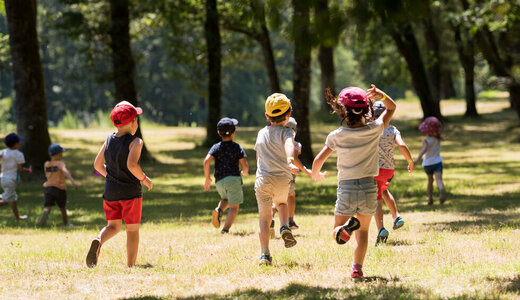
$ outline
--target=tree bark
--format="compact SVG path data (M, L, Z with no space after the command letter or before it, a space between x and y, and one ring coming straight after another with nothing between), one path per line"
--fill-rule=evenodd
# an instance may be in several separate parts
M454 27L454 34L457 50L461 64L464 70L465 80L465 89L466 107L466 111L465 116L474 117L479 115L476 108L476 101L474 85L474 65L475 65L473 40L469 40L463 41L461 31L459 27Z
M405 59L409 70L412 76L412 83L420 100L423 113L425 118L429 116L434 116L440 119L442 119L439 102L434 100L428 82L428 78L422 61L417 42L414 35L413 30L410 24L406 24L400 31L395 28L391 31L391 35L397 46L398 50Z
M441 99L445 99L456 98L457 94L454 85L452 73L450 70L441 68Z
M18 134L25 138L21 150L24 154L27 162L37 171L42 171L44 162L49 159L48 148L50 141L47 124L47 114L43 75L40 57L36 27L37 5L36 0L6 0L5 5L13 70L15 97L15 111Z
M308 165L312 163L313 157L311 146L311 142L309 118L310 86L311 68L311 46L308 38L310 34L310 8L304 1L298 0L292 0L293 10L294 10L293 21L294 51L293 107L294 111L294 116L298 124L297 128L298 134L297 139L302 143L302 150L301 159L303 163Z
M205 145L209 146L219 141L219 137L217 131L217 124L220 118L221 112L221 39L219 25L219 18L216 0L206 0L205 5L206 16L205 27L205 37L207 45L209 82L208 85L209 94L207 126L206 127L207 133Z
M430 5L428 7L424 22L425 26L426 42L428 50L427 58L429 67L428 66L429 80L432 96L435 102L440 102L441 82L441 74L440 65L441 61L439 45L437 34L435 30L433 22L433 18Z
M321 72L321 88L320 93L321 99L321 103L320 107L322 111L330 111L330 108L326 101L325 92L326 88L330 88L333 95L336 95L335 88L335 77L334 54L334 50L332 43L333 38L330 33L330 16L328 4L328 0L317 0L315 6L316 23L318 23L319 31L324 34L320 38L320 43L318 56Z
M115 97L117 103L124 100L131 102L134 106L138 106L137 94L134 81L134 59L132 55L131 49L129 29L129 0L110 0L110 19L111 23L109 32L111 37L110 46L112 51L113 73L113 77L115 88ZM143 161L151 161L153 159L144 142L140 158ZM143 138L139 125L136 136Z

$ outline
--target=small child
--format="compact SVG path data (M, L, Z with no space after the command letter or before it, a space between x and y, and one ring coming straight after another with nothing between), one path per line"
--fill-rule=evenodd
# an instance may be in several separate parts
M62 161L63 152L68 151L57 143L54 143L49 146L48 151L52 161L46 161L44 164L44 169L47 180L42 186L45 187L44 196L44 206L43 213L38 223L41 226L45 225L52 207L57 204L61 212L63 224L66 226L73 226L68 220L67 211L65 206L67 201L65 176L70 180L74 188L77 189L78 187L71 174L66 167L65 162Z
M287 199L289 214L289 228L292 230L299 229L299 227L294 220L295 208L295 183L296 175L292 174L292 179L290 183L289 193ZM307 175L311 176L311 171L307 169L299 159L298 156L301 155L301 150L302 146L300 142L295 141L294 146L294 165L296 166ZM276 212L276 208L273 202L272 213L272 220L270 228L270 237L273 238L275 237L275 224L274 217ZM296 136L297 132L297 124L296 120L291 116L285 127L292 129Z
M113 108L110 117L118 131L110 134L97 155L93 167L106 178L106 182L103 197L103 206L108 224L102 229L97 238L93 240L86 258L86 265L91 268L96 266L101 246L111 238L118 234L124 220L127 236L127 264L130 268L135 264L137 256L139 243L139 225L141 221L142 207L142 197L141 182L151 191L153 184L151 179L143 172L139 164L143 141L134 135L138 128L138 115L142 114L142 109L134 106L126 101L121 101Z
M367 92L359 87L349 87L342 90L337 98L331 94L330 89L326 89L327 102L346 125L331 132L326 139L324 147L314 160L312 168L312 177L317 182L322 182L327 172L320 172L324 163L333 151L337 151L338 184L333 237L338 244L344 244L350 239L352 232L356 230L356 244L354 250L354 261L351 274L352 279L363 277L362 267L368 246L368 231L371 219L377 209L377 184L374 178L379 173L378 156L379 141L384 129L389 123L396 108L395 102L386 94L373 85ZM369 99L381 99L387 108L378 119L371 123L365 123L373 116L372 103Z
M291 248L297 243L288 224L288 216L287 199L292 178L291 174L299 174L299 168L294 165L294 131L285 127L291 115L291 102L284 94L274 93L267 98L265 103L266 117L270 122L272 126L267 126L259 131L255 145L257 160L257 168L255 184L255 193L259 210L259 224L260 230L259 235L261 250L260 265L269 265L273 262L269 249L269 231L271 220L271 210L273 202L279 211L280 233L286 248Z
M434 175L439 191L439 200L442 205L446 200L446 194L442 178L443 168L442 162L443 160L440 155L440 142L443 138L441 137L442 125L440 121L435 117L432 116L425 119L419 126L420 131L427 136L422 143L422 148L418 156L414 161L416 165L424 154L422 165L428 178L427 191L428 201L428 205L433 205L433 200L432 196L433 188L433 179Z
M222 215L225 210L229 208L224 226L221 232L223 234L228 233L238 213L240 204L243 204L243 194L241 173L239 167L239 163L242 167L242 176L248 176L248 164L246 159L247 155L242 147L233 141L236 131L237 120L225 117L218 122L217 129L219 135L222 141L212 146L204 161L204 165L205 181L204 188L207 192L211 186L210 166L213 159L215 159L215 168L214 172L216 189L219 194L221 199L218 205L212 212L212 223L215 228L220 228Z
M394 156L395 144L397 144L401 152L408 162L408 170L411 174L414 168L414 164L408 147L404 142L398 129L392 125L388 125L385 129L379 141L379 175L375 177L378 188L377 198L378 204L375 216L376 224L378 228L378 234L375 245L377 246L379 242L385 243L390 233L384 228L382 204L383 198L390 211L394 220L392 229L396 230L404 225L404 220L399 214L394 197L388 189L390 182L393 178L395 170L394 161ZM376 119L387 109L382 101L376 101L373 106L374 110L374 118Z
M19 149L23 138L14 133L10 133L5 137L4 141L8 149L3 149L0 153L0 157L2 160L2 165L0 177L1 181L1 186L4 191L1 195L0 206L5 206L9 204L17 221L27 219L27 215L19 215L17 204L18 197L16 191L16 187L17 183L20 179L22 172L26 172L30 173L33 171L29 168L24 168L25 160L23 153L17 149Z

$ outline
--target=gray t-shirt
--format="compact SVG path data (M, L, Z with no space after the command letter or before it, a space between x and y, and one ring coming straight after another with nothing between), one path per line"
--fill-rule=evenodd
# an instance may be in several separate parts
M282 126L266 126L258 132L258 134L254 150L258 152L257 170L256 175L257 177L264 176L283 177L292 178L287 161L287 157L285 151L285 141L289 138L294 138L295 134L293 130Z
M380 139L379 146L379 167L386 169L395 169L394 158L395 140L397 136L400 136L400 132L396 127L392 125L388 125L384 130L383 134Z
M366 177L377 176L379 172L379 154L378 152L379 140L384 130L384 124L381 118L374 122L358 128L341 127L335 130L328 135L325 143L327 147L337 152L338 181L344 180L357 179Z

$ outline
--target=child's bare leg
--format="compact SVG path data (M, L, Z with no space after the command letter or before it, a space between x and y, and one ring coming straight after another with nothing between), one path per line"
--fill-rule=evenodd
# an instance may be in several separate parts
M427 188L428 205L432 205L433 203L432 195L433 189L433 175L429 174L427 174L428 179Z
M271 216L273 220L274 218L274 217L276 213L277 209L276 210L276 205L273 203L271 210Z
M357 214L357 217L360 222L360 228L355 232L356 238L356 243L354 251L354 264L363 265L364 259L366 254L368 242L368 231L372 215L363 215Z
M9 202L7 202L2 199L0 199L0 207L3 206L5 206L9 204Z
M225 224L223 228L223 230L229 230L233 223L238 213L239 209L239 204L229 204L229 210L227 214Z
M136 260L138 252L139 240L139 224L125 224L125 227L127 235L127 266L130 267L134 265L135 265Z
M442 173L438 172L436 173L434 173L435 178L439 191L440 196L439 196L441 204L445 202L446 199L445 190L444 184L442 178Z
M228 199L221 199L218 205L218 208L223 212L228 208L229 204L227 200Z
M67 211L65 207L61 207L63 208L60 208L62 219L64 225L68 225L69 224L68 219Z
M51 210L51 208L49 205L48 207L44 207L42 215L38 223L39 226L42 226L46 224L47 220Z
M293 218L295 213L295 193L291 193L293 194L289 194L287 200L288 210L288 214L289 218Z
M378 230L379 232L384 226L384 221L383 223L384 215L382 208L382 199L377 201L377 207L375 217L375 219Z
M398 215L398 211L395 200L393 196L389 191L390 190L385 190L382 195L386 205L389 209L394 219ZM377 213L376 211L376 215L377 217ZM376 221L377 223L377 218Z
M259 236L262 253L266 253L263 251L267 251L266 255L267 254L269 254L269 229L271 222L271 209L266 209L260 211L259 216Z
M121 229L122 224L122 220L120 219L118 220L109 220L107 226L104 227L101 231L99 235L100 243L102 245L107 241L119 233Z
M26 215L20 216L19 213L17 206L17 202L15 201L14 200L11 204L11 208L15 216L16 220L23 220L27 218L27 216Z
M336 228L338 226L344 225L348 220L351 216L349 216L335 215L334 228Z
M284 226L288 225L288 219L289 215L288 206L286 203L281 203L277 205L278 215L279 213L280 226Z

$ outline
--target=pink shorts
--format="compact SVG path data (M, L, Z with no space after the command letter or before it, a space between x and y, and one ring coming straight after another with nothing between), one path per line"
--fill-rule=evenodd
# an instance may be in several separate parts
M107 221L112 220L118 220L122 219L126 224L138 224L141 222L142 208L142 198L138 198L130 200L114 201L109 201L103 200L103 206Z
M381 200L383 191L387 190L392 179L395 171L395 169L387 169L381 168L380 167L378 176L374 177L377 183L378 190L377 193L377 200Z

